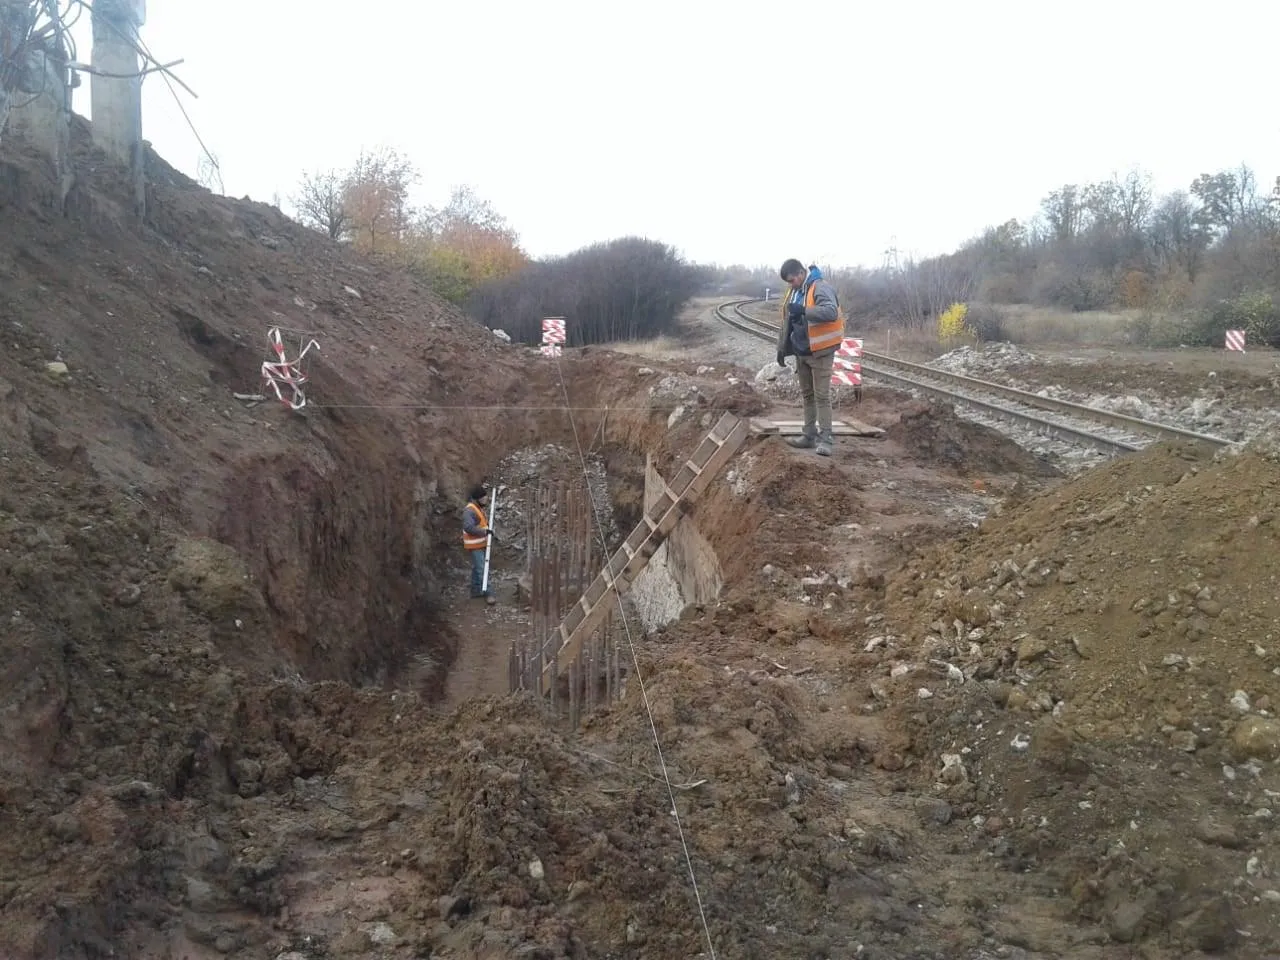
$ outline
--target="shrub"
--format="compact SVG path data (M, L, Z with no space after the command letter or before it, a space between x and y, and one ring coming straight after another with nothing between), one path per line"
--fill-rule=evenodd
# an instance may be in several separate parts
M956 302L940 314L938 320L938 337L940 342L945 345L952 344L960 340L972 337L972 332L966 324L968 309L967 304Z
M1258 345L1275 346L1280 345L1280 308L1269 293L1253 291L1240 294L1233 298L1222 300L1205 311L1200 311L1196 325L1197 345L1222 347L1224 343L1226 331L1230 329L1245 330L1248 341Z
M704 271L680 258L674 249L657 242L638 238L625 238L588 247L566 256L534 262L517 272L477 288L468 301L468 309L475 318L491 328L502 328L518 342L533 344L541 339L541 319L548 316L565 317L568 346L651 338L669 331L681 306L704 284Z
M986 304L971 306L968 310L965 323L968 329L977 340L984 342L993 342L1004 341L1009 339L1005 324L1005 315L999 308Z

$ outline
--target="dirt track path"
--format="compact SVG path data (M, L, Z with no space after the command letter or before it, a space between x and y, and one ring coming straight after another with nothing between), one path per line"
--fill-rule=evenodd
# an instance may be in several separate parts
M499 602L493 606L471 599L461 581L447 592L445 617L457 632L458 644L457 655L446 682L443 706L451 710L470 699L492 696L502 696L508 693L508 652L510 642L528 628L528 619L522 606L517 606L515 599L515 574L510 572L519 561L500 550L495 560L493 588Z

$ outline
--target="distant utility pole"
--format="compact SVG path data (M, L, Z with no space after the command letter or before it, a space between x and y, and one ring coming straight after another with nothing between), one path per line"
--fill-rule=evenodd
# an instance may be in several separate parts
M895 236L890 237L890 246L885 252L882 267L884 271L892 275L898 273L900 269L899 255Z

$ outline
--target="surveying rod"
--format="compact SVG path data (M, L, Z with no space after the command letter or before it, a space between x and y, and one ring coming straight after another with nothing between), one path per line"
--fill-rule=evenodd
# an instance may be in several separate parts
M493 536L489 535L486 542L482 587L482 592L487 592L489 579L490 563L490 554L493 543ZM498 488L494 488L488 527L491 532L494 528L496 520L498 501Z

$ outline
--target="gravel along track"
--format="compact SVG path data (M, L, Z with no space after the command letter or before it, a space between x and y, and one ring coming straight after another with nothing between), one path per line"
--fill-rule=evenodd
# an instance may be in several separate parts
M1162 439L1185 439L1223 447L1227 440L1032 393L878 354L866 353L863 359L863 374L909 393L937 398L960 406L971 419L1005 433L1033 452L1059 460L1067 470L1084 469L1112 456L1133 452ZM751 316L742 308L753 300L742 300L723 303L716 311L718 319L754 337L772 340L777 336L777 326Z

